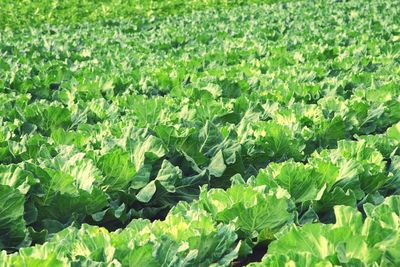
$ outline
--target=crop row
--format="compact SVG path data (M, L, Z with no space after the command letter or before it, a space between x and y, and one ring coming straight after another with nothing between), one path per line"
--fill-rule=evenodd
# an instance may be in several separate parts
M340 185L344 181L360 188L359 179L343 178L330 187L326 182L318 193L314 183L306 193L292 200L296 193L289 195L285 188L295 192L308 182L304 179L297 180L298 176L305 177L316 169L292 163L284 163L278 172L276 166L266 169L256 180L258 185L247 185L238 177L233 178L233 184L228 190L203 188L198 199L190 204L181 202L172 209L164 220L151 222L144 219L134 219L125 229L110 233L105 228L85 224L80 228L70 227L57 233L43 245L20 249L19 254L7 255L4 251L0 258L3 266L28 266L45 264L51 266L73 266L77 265L94 266L228 266L235 258L248 256L255 245L273 241L269 245L269 252L261 262L250 266L285 266L289 261L299 266L309 265L330 266L341 264L397 265L399 246L400 198L396 196L371 200L382 203L376 207L370 203L364 205L361 213L350 204L355 198L355 190L349 189L345 192ZM298 213L300 206L318 207L321 203L325 204L329 198L329 205L344 204L334 207L335 224L309 223L316 219L316 209L309 209L303 214ZM271 169L275 170L277 176L272 180L284 185L284 187L263 184L265 176ZM295 168L302 169L292 179L294 186L287 182L288 173ZM362 190L356 192L362 194Z

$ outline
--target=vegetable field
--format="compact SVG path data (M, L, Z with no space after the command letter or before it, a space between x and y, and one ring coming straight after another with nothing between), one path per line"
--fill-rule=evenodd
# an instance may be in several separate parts
M0 0L0 267L23 266L116 266L280 266L400 266L400 0L306 0L302 1L216 0L144 0L22 1Z

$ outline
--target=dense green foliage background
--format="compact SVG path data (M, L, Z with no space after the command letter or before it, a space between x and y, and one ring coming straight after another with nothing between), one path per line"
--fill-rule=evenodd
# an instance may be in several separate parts
M0 1L0 217L0 266L215 266L244 265L254 260L253 266L396 266L400 264L400 118L400 1L370 1L271 1ZM263 260L253 250L265 255Z
M90 0L46 1L38 1L24 0L20 1L2 0L0 13L1 19L0 24L1 28L12 28L17 30L21 27L29 27L40 26L46 23L53 25L67 25L85 23L106 23L112 21L123 19L128 19L132 22L140 23L143 19L147 20L158 19L173 15L178 15L189 14L193 12L213 8L223 9L250 4L267 4L289 2L290 0L195 0L188 1L180 0L155 1L153 0L129 0L125 1L119 0L102 0L94 1Z

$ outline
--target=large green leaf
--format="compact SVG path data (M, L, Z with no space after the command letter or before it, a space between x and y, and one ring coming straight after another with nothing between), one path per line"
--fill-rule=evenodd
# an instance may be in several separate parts
M24 240L26 236L26 232L25 223L23 216L24 212L24 204L25 200L24 195L17 190L7 185L0 185L0 198L2 204L0 208L0 249L13 249L18 247Z
M276 192L264 192L264 187L249 187L242 184L237 184L226 190L214 189L208 192L204 190L200 193L199 204L212 214L217 221L228 223L234 220L237 230L244 233L244 236L252 238L261 236L261 234L269 238L292 219L292 215L289 210L290 208L288 197L281 188L277 188Z
M103 182L103 187L107 190L117 190L124 189L133 178L136 174L136 170L133 164L130 160L128 152L124 152L120 149L116 149L101 156L97 163L106 178Z
M324 181L322 177L309 165L305 165L291 161L288 161L280 164L272 163L265 169L260 171L256 178L256 185L265 185L269 188L274 188L281 187L287 190L295 202L303 202L313 200L317 200L320 196L323 185L328 183L330 181Z

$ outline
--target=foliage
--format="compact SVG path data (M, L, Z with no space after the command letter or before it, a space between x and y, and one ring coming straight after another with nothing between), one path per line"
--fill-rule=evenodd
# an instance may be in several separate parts
M400 6L398 1L298 1L218 1L18 1L0 0L0 250L0 266L221 266L229 266L234 260L243 265L256 248L269 247L260 266L398 265L398 194L400 190L400 31Z

